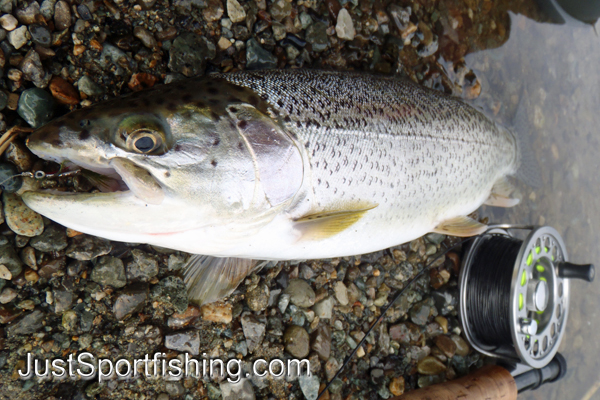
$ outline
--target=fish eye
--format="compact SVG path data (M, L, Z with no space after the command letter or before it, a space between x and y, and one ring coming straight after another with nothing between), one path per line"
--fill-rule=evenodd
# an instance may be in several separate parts
M159 133L151 130L145 129L141 129L131 133L127 139L127 144L128 148L139 153L144 154L149 154L161 147L163 143L162 138Z

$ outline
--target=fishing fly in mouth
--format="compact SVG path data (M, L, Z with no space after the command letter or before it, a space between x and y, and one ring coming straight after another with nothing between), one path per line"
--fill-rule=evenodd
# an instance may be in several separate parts
M518 136L462 101L398 78L355 73L302 70L264 70L212 75L166 85L71 112L33 132L26 144L39 157L59 163L67 162L100 175L113 182L102 186L103 193L59 193L34 190L23 193L23 200L31 209L71 229L112 240L150 244L195 254L184 270L191 300L204 304L226 296L256 267L256 260L286 260L326 258L368 253L410 241L431 231L465 237L483 232L487 226L466 216L483 204L505 207L516 205L507 176L520 176L524 162Z

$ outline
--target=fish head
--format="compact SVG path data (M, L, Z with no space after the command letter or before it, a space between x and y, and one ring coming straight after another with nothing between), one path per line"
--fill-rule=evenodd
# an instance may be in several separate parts
M189 231L201 232L207 237L236 225L265 224L275 211L291 201L302 183L303 163L299 148L292 136L259 105L247 102L248 93L226 86L216 98L211 98L202 81L194 89L178 86L183 95L174 97L170 86L125 98L117 99L88 108L74 111L36 130L27 140L27 145L32 152L42 158L60 163L67 161L83 168L119 181L119 187L104 193L54 193L34 191L23 193L24 202L34 210L61 224L83 232L115 240L150 243L172 248L156 238Z

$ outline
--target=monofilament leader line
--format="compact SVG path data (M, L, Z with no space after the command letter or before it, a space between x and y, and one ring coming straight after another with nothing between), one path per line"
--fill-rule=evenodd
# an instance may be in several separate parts
M510 321L511 301L511 285L513 278L513 268L523 241L503 235L490 235L483 238L476 254L470 274L469 285L469 290L466 294L466 305L474 334L479 341L490 346L508 345L512 344Z
M361 341L358 344L352 351L346 359L341 367L330 381L326 385L324 389L318 395L317 400L327 391L330 386L338 377L351 360L358 350L364 343L372 331L383 319L386 313L414 282L418 280L436 261L451 251L463 244L474 239L476 237L469 237L458 242L448 248L443 252L437 256L409 281L399 292L395 297L384 309L380 316L375 321L368 330Z

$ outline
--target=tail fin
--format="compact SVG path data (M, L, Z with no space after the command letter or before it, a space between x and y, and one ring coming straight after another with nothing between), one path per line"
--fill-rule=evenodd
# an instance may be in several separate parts
M200 255L191 255L183 269L184 281L187 287L188 295L190 301L199 305L207 304L218 300L229 295L233 292L246 276L250 274L255 268L255 264L254 260L234 258L222 258Z
M532 137L534 129L528 117L530 113L528 111L531 107L527 95L527 90L522 90L521 97L513 122L513 133L517 142L517 156L518 168L515 176L520 180L530 186L536 188L540 188L542 183L541 170L537 161L533 150Z

